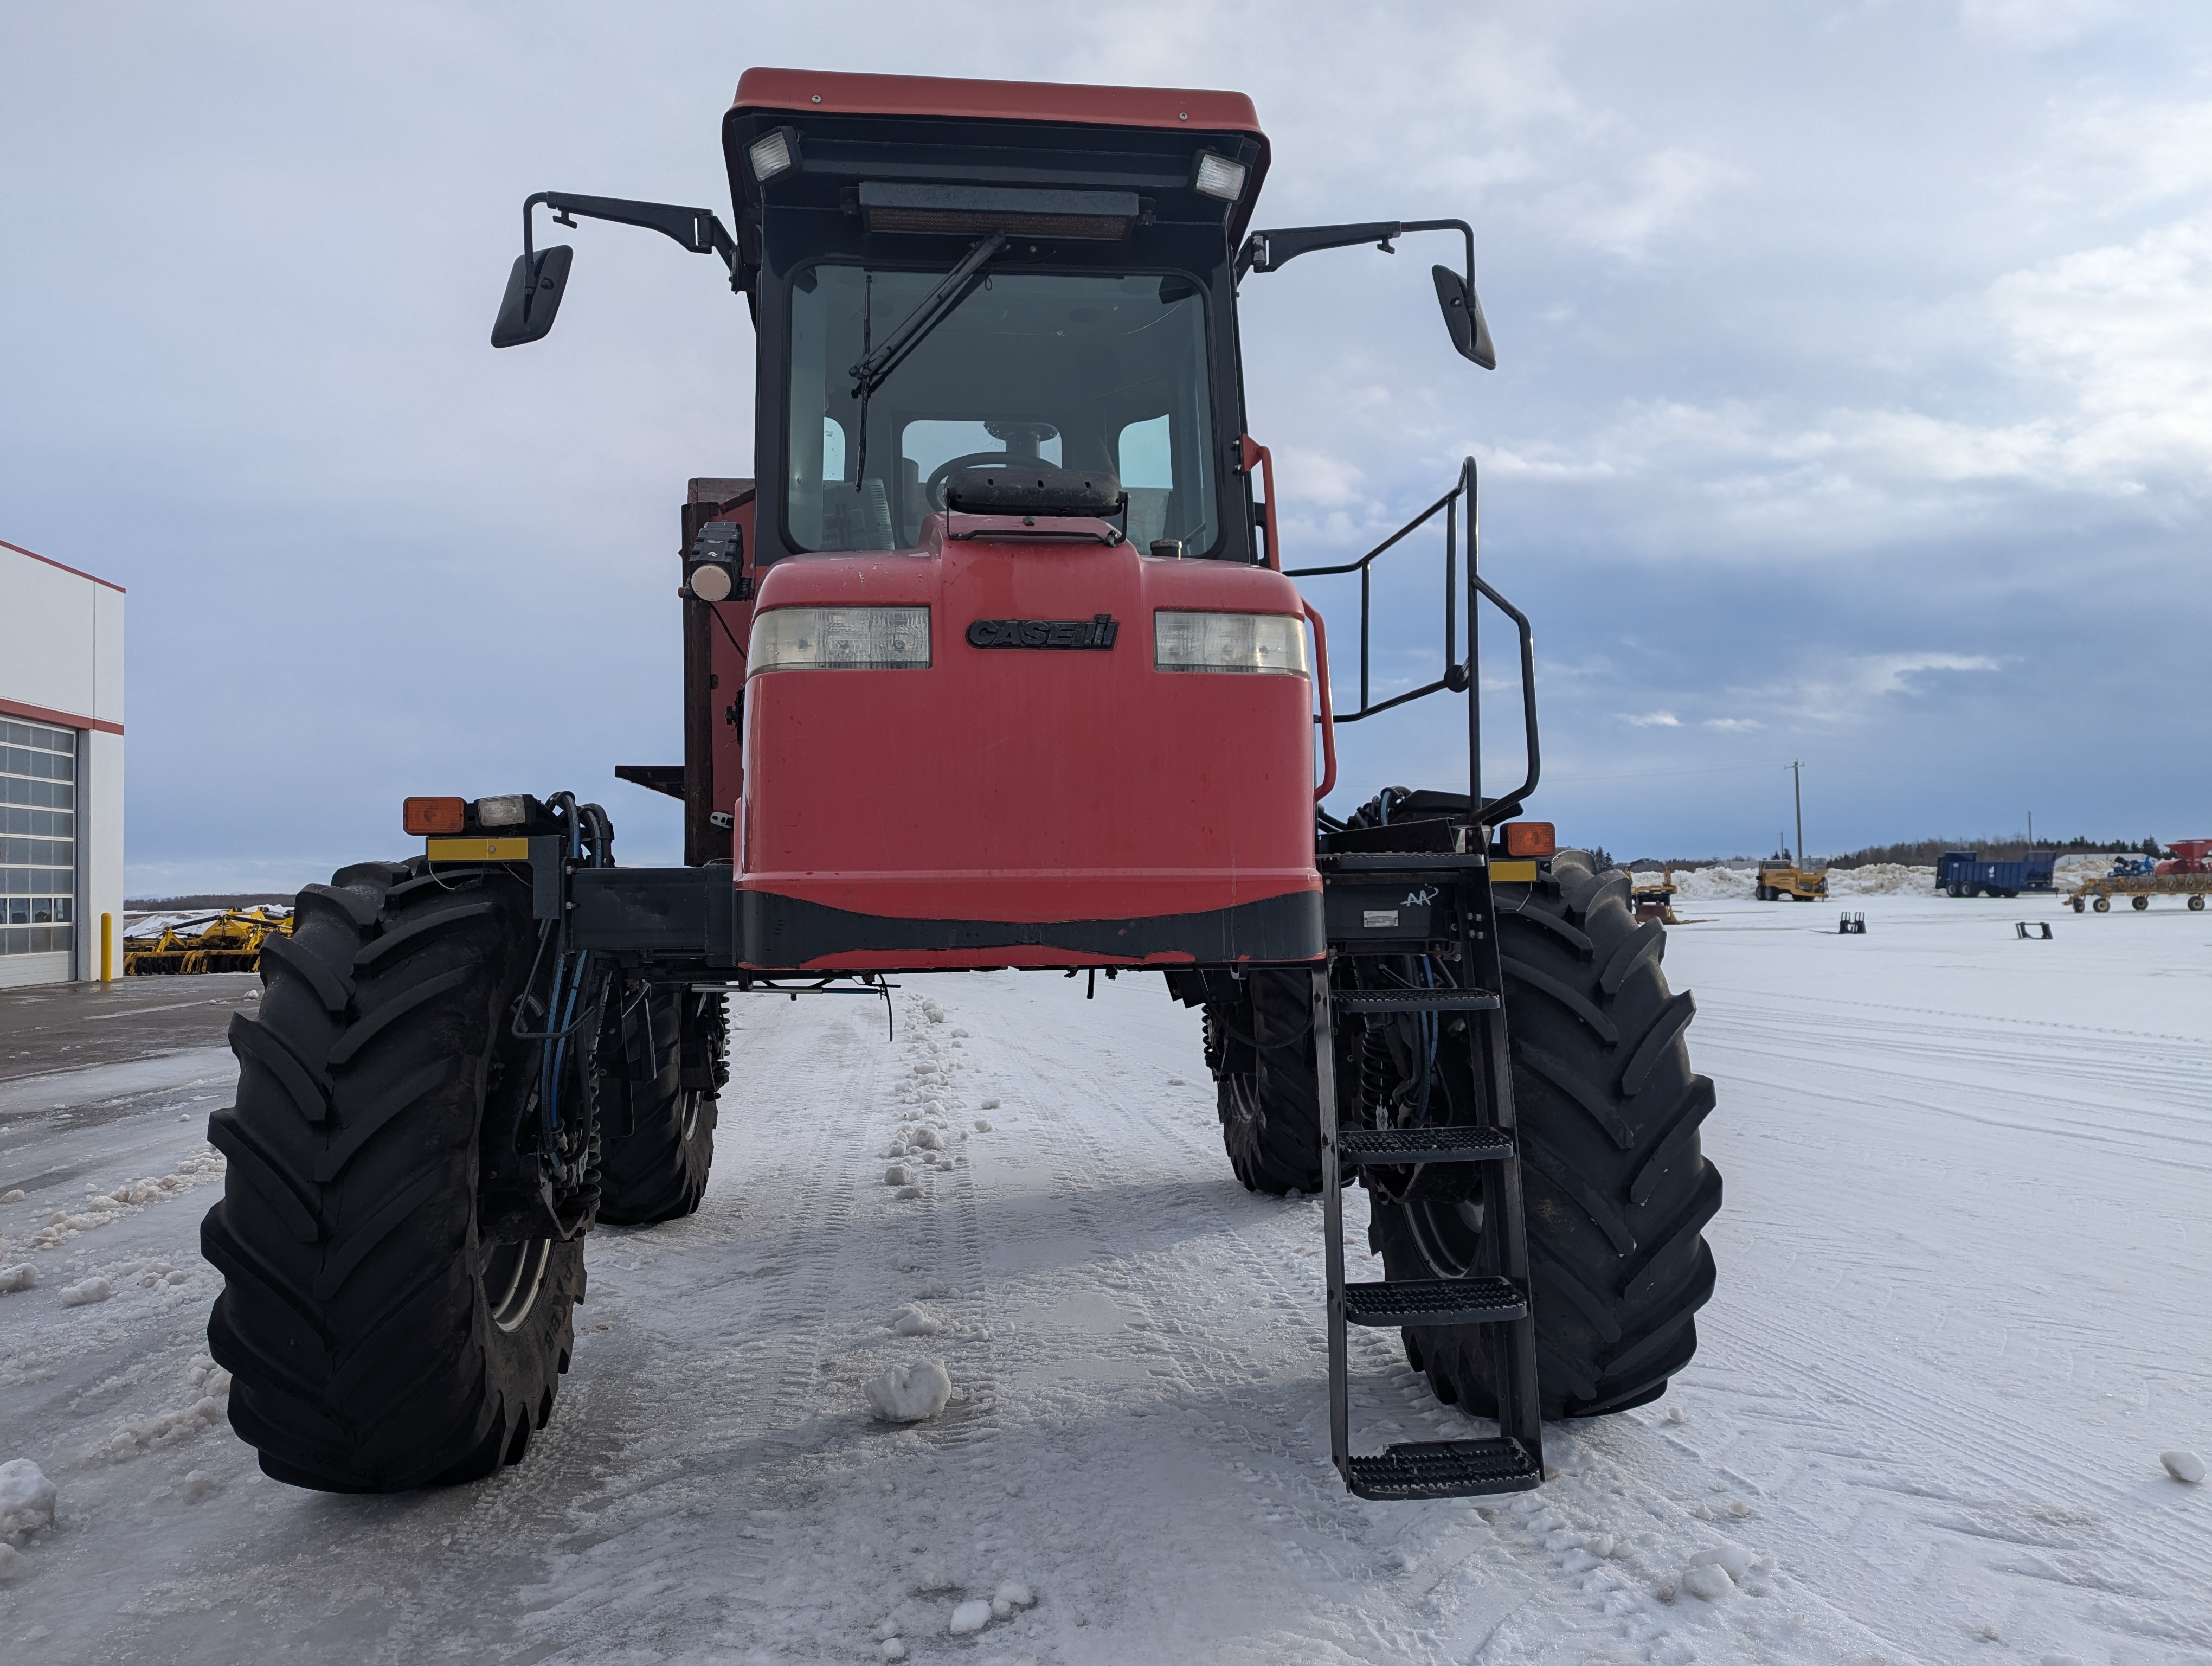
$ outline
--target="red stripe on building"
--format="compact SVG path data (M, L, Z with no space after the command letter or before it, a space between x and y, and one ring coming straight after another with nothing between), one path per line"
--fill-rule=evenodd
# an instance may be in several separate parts
M91 730L121 736L125 733L122 724L45 708L0 697L0 715L75 730Z
M112 581L82 571L4 540L0 540L1 547L114 590L120 593L125 593L125 587ZM109 727L112 726L94 725L92 727Z

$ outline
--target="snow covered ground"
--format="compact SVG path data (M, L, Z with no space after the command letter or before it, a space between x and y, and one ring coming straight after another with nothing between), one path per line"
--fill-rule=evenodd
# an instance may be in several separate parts
M1254 1198L1228 1177L1191 1014L1146 976L1097 986L1032 974L910 980L895 1043L864 1000L742 1001L714 1185L691 1220L595 1237L574 1363L553 1423L524 1464L476 1487L388 1499L313 1496L264 1480L222 1420L200 1331L216 1279L194 1250L211 1177L202 1126L228 1091L223 1055L198 1052L1 1085L0 1216L0 1266L30 1262L39 1282L0 1299L0 1460L33 1460L59 1489L55 1527L30 1534L0 1589L0 1657L10 1661L711 1661L1743 1663L2212 1663L2212 1489L2168 1479L2162 1449L2212 1449L2211 921L2176 909L2077 918L2051 904L1873 895L1864 937L1834 935L1836 907L1702 900L1669 943L1668 971L1699 995L1692 1055L1722 1089L1707 1145L1729 1187L1712 1237L1722 1271L1698 1359L1658 1404L1547 1432L1552 1484L1522 1499L1379 1506L1346 1498L1326 1463L1318 1205ZM1357 1335L1355 1426L1370 1443L1471 1429L1407 1372L1394 1335ZM942 1361L954 1397L925 1422L872 1418L865 1386L894 1365ZM2018 940L2023 918L2055 920L2053 941ZM64 1305L95 1277L112 1295Z

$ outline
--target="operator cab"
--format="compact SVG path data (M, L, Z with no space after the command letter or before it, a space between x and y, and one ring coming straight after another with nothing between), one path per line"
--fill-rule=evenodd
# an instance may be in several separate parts
M1267 162L1250 101L1237 94L939 82L755 70L744 76L723 135L738 222L734 283L752 297L760 344L757 427L761 476L757 559L763 565L795 552L915 548L955 471L1042 465L1112 478L1128 496L1115 528L1140 550L1172 539L1185 556L1251 562L1256 556L1237 444L1244 426L1237 354L1233 259Z

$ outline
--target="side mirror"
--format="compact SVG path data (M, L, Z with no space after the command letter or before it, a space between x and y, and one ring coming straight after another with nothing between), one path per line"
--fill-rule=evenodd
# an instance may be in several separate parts
M1496 368L1495 350L1476 295L1462 274L1440 264L1432 267L1432 277L1439 302L1454 347L1461 355L1485 369Z
M516 257L489 340L495 349L536 341L544 337L553 325L572 264L573 250L570 246L557 246Z

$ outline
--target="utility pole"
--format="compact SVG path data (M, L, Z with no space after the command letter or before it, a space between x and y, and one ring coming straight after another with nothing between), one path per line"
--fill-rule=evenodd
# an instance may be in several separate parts
M1807 861L1802 830L1802 763L1794 762L1790 766L1793 773L1793 795L1795 800L1797 842L1796 854L1796 862L1800 870L1803 870Z
M2035 843L2033 828L2033 813L2032 810L2027 812L2028 846L2031 852L2035 848Z

